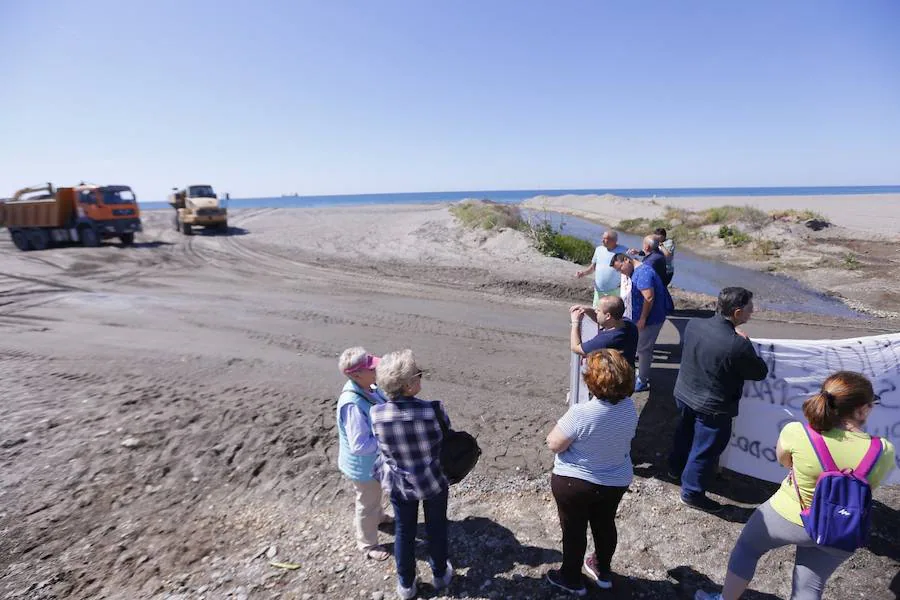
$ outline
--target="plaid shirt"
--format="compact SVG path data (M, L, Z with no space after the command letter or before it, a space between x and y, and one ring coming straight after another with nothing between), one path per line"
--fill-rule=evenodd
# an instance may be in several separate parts
M443 435L431 403L414 398L402 398L372 407L370 414L374 434L378 442L379 452L372 474L382 482L382 487L406 500L420 500L433 497L450 487L440 465L439 455ZM449 419L440 404L440 409L449 427Z

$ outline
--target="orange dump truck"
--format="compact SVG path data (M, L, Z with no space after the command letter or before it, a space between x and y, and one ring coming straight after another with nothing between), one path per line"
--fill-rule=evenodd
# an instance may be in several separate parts
M85 246L98 246L103 239L119 238L123 245L133 244L135 232L142 230L138 204L130 187L119 185L100 186L83 184L73 187L54 188L50 183L44 186L30 187L17 191L13 197L0 203L0 226L6 226L16 247L23 251L45 249L56 243L79 242Z

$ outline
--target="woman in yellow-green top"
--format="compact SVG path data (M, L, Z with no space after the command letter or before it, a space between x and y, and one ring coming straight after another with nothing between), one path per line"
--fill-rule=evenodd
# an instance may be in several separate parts
M725 582L721 595L698 590L694 600L737 600L749 584L761 556L772 549L794 544L797 548L791 600L819 600L829 576L853 553L816 544L807 533L800 518L801 506L793 482L787 477L777 492L755 511L745 526L730 557ZM874 393L871 382L862 374L841 370L825 380L819 393L803 402L803 412L810 426L824 437L827 448L840 469L855 468L869 449L871 437L863 431L866 420L879 399ZM775 449L780 464L792 470L805 507L811 504L816 483L822 468L801 422L792 422L782 429ZM889 441L882 438L882 454L866 478L873 490L885 479L895 465L895 448Z

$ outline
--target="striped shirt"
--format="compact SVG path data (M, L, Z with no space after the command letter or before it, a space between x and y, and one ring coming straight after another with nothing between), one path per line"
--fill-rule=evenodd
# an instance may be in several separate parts
M632 398L627 398L614 405L595 399L572 406L560 419L557 424L562 433L572 442L566 450L556 455L552 472L558 475L577 478L602 486L623 487L629 486L633 478L633 469L630 455L631 443L636 431L638 417Z
M405 397L374 406L370 412L374 434L378 442L379 453L374 466L374 476L382 482L382 487L405 500L421 500L432 497L448 489L449 484L440 465L440 452L443 435L432 403L412 397ZM449 428L449 419L441 404L438 405Z

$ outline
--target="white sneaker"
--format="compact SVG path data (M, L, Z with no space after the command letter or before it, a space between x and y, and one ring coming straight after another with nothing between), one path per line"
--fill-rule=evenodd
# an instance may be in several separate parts
M449 560L446 563L446 570L444 575L440 578L434 577L433 581L433 585L435 589L441 589L447 587L450 583L454 575L454 570L452 565Z
M723 597L721 593L708 592L701 590L696 590L694 598L696 600L723 600Z
M411 587L407 588L403 587L398 580L396 591L399 599L401 600L411 600L416 597L417 594L418 578L416 577Z

